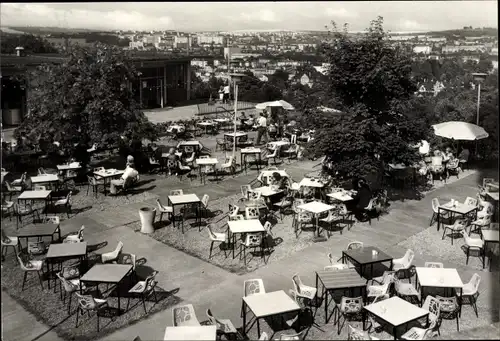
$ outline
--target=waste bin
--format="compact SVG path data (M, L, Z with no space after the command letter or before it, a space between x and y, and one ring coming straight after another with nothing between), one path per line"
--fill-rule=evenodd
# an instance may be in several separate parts
M145 234L154 232L154 229L153 225L155 217L156 212L156 208L144 207L139 209L139 213L141 222L141 233L145 233Z

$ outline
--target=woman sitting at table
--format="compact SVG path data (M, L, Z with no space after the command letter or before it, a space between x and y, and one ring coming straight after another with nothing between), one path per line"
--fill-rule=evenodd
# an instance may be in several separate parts
M276 202L280 200L281 200L282 197L286 195L286 191L290 188L291 185L290 180L288 177L281 176L279 172L273 172L270 182L271 188L276 190L283 191L280 193L272 196L272 202Z
M117 192L117 187L124 187L124 186L128 179L128 181L132 181L133 182L138 180L139 174L135 168L134 161L133 157L129 155L127 158L126 168L124 173L121 177L120 179L111 180L110 185L110 193L112 194L116 194Z

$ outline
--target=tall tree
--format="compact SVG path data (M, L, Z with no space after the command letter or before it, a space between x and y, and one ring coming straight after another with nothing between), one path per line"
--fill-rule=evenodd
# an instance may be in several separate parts
M334 159L333 171L341 176L368 175L373 172L379 172L385 163L394 162L412 163L417 156L414 148L410 147L426 136L427 131L424 119L413 114L411 98L417 87L411 77L411 58L405 51L389 46L388 36L384 30L382 17L378 17L371 24L367 32L357 40L349 36L345 26L344 31L339 31L333 21L333 42L323 47L330 65L328 76L330 94L336 97L343 115L325 113L324 123L317 130L316 135L309 148L316 156L329 155Z
M73 143L83 138L90 143L97 143L102 146L115 145L123 134L132 138L137 137L155 139L155 131L153 125L149 122L134 98L129 86L133 82L138 79L138 71L118 48L97 44L90 48L75 47L61 65L42 65L29 78L31 91L28 101L28 115L16 131L16 135L25 134L33 138L58 141L69 149L73 149Z

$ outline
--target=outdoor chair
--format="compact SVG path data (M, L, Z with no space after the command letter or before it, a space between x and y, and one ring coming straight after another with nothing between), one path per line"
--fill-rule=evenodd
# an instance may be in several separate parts
M174 327L183 326L200 326L200 324L195 313L194 308L192 304L188 304L173 308L172 311L173 325Z
M19 194L24 191L22 186L11 185L8 181L4 181L5 186L9 195L9 200L13 199L12 198L12 195L17 194Z
M454 235L458 234L465 230L465 222L457 218L453 224L442 224L443 228L443 231L442 240L444 240L446 236L446 233L448 230L452 233L448 234L450 235L451 243L453 246Z
M429 268L444 268L444 264L440 262L425 262L424 267Z
M263 281L262 279L248 279L250 280L245 280L243 286L244 291L243 293L243 297L245 297L257 294L265 294L266 292ZM240 317L243 317L244 312L243 308L243 304L242 304Z
M24 275L22 285L22 290L23 292L24 288L27 278L28 273L32 273L36 272L38 276L41 287L43 291L43 284L40 271L44 271L42 269L43 265L43 261L41 260L31 260L23 261L21 254L16 254L21 270L24 271Z
M80 283L79 279L73 279L69 280L63 277L61 271L55 274L59 280L60 288L59 287L60 293L60 297L64 304L68 295L69 295L68 301L68 305L67 309L68 311L68 315L70 315L72 298L73 294L80 291ZM81 289L84 290L86 289L84 284L81 284ZM62 289L64 287L64 295Z
M190 167L193 168L195 168L195 165L196 153L193 151L190 156L185 159L185 164Z
M317 289L314 287L303 284L298 273L295 273L292 277L292 281L294 289L300 299L304 300L308 303L304 305L312 306L313 302L315 304Z
M434 333L434 329L436 329L437 321L431 322L428 328L412 327L411 329L401 336L401 339L406 340L423 340L430 339L433 335L435 332Z
M298 157L298 154L299 146L295 144L291 144L288 149L282 151L283 154L288 158L289 162L290 162L293 157L294 159Z
M98 191L98 187L101 186L105 187L105 184L104 179L96 179L96 177L92 176L87 176L88 180L87 193L88 196L89 190L91 188L92 188L92 192L96 195L94 196L97 197Z
M159 221L162 221L163 214L166 214L168 218L169 216L170 218L173 213L173 208L169 206L164 206L159 199L156 200L158 208L158 212L160 213Z
M412 303L416 302L420 307L421 304L421 296L420 294L411 283L405 283L403 282L397 278L395 278L394 281L394 285L395 291L397 296L406 300Z
M33 189L36 191L43 191L47 190L46 186L40 185L35 185Z
M477 299L479 295L479 287L481 278L476 272L471 278L468 283L464 284L462 290L461 305L466 304L472 305L477 318L478 316L478 311L476 303L477 303ZM460 314L461 316L461 311Z
M83 234L85 227L86 226L82 225L76 234L72 234L67 236L64 240L63 243L75 243L82 242L84 241Z
M456 319L457 331L459 331L459 326L460 308L458 302L457 297L442 297L436 294L436 299L438 300L440 308L440 315L441 321L444 319L451 320Z
M251 185L244 185L240 186L241 193L242 195L239 199L239 201L248 201L249 198L248 193L248 192L252 190Z
M182 180L182 176L186 175L187 176L191 171L192 170L191 167L183 165L182 164L179 160L178 163L178 171L179 179Z
M431 325L435 322L434 326L438 334L440 333L440 308L439 301L434 297L430 295L428 295L425 300L422 306L422 309L429 311L428 320Z
M351 320L354 318L361 318L362 313L364 305L363 302L363 297L358 297L352 298L343 296L341 299L338 317L337 319L338 331L338 335L340 335L343 326L348 319ZM340 323L341 317L345 318L344 319L343 324Z
M19 246L19 242L18 237L12 236L7 236L2 228L1 233L1 248L2 258L3 260L6 256L8 251L8 247L12 247L14 251L14 253L17 257Z
M297 239L302 230L303 226L313 224L314 217L312 213L308 212L297 212L299 213L295 213L294 222L293 221L294 231Z
M251 201L255 201L261 198L261 192L259 192L249 189L247 195L248 193L248 200Z
M120 253L118 257L114 263L118 264L131 265L132 265L132 273L135 275L136 266L137 258L135 254L127 253Z
M96 151L97 151L98 145L99 144L94 143L90 149L87 149L88 154L89 153L92 153Z
M265 158L270 166L271 162L272 159L274 164L278 163L275 161L280 158L280 146L276 146L272 152L266 155L265 154Z
M23 224L22 217L31 215L33 221L35 218L35 214L37 217L37 219L40 219L39 213L37 209L34 209L32 205L27 203L19 204L19 203L14 205L15 209L14 209L17 216L16 225L17 228L19 228L19 224L20 222L22 228Z
M246 207L245 210L245 217L247 220L254 219L259 219L260 217L259 207Z
M120 241L119 241L116 248L112 251L107 253L103 253L101 256L102 263L108 263L116 260L118 257L123 248L124 244Z
M227 339L232 339L232 337L228 337L228 335L234 336L238 334L237 330L230 319L218 319L212 314L211 309L207 309L206 314L211 324L216 326L216 330L217 336L219 339L222 335L223 336Z
M482 260L483 264L483 268L484 266L484 241L480 238L473 238L468 235L465 231L461 231L462 234L464 238L464 247L466 250L466 265L468 265L469 258L470 254L470 251L477 251L479 257L483 256Z
M291 208L293 203L293 199L292 195L288 194L287 195L283 197L281 201L278 202L273 204L274 205L272 206L277 208L280 215L280 219L282 222L284 214L285 213L287 209Z
M342 222L346 222L347 228L348 226L348 230L353 226L354 222L354 220L352 219L354 215L354 213L347 210L347 208L345 204L341 204L340 206L340 210L337 214L342 220Z
M213 175L215 179L216 175L216 169L215 165L202 165L201 167L201 171L202 179L204 184L206 183L206 179L209 175Z
M6 201L4 200L1 205L2 215L2 219L4 215L5 214L9 214L9 219L10 220L12 220L12 215L14 215L15 211L14 210L14 202L12 201ZM8 213L12 213L10 214Z
M158 159L157 161L153 156L150 156L149 159L150 168L151 172L152 172L157 169L160 169L161 167L161 163Z
M175 190L171 190L169 194L169 196L172 196L183 195L183 190L181 189L177 189Z
M459 173L461 169L460 168L459 163L459 159L452 159L454 160L450 160L446 166L446 170L448 177L451 175L456 175L457 178L459 178Z
M329 227L331 230L336 222L340 221L341 218L337 215L335 211L332 209L333 210L329 210L328 213L327 217L319 219L319 221L320 221L329 225ZM329 238L330 234L330 230L327 230L327 235ZM340 234L342 234L342 228L340 231Z
M481 219L487 216L492 216L494 213L494 205L486 201L482 202L480 202L480 206L483 208L477 213L477 218L480 219Z
M208 194L204 194L201 200L201 204L200 209L201 207L202 217L203 215L206 219L208 216L208 212L209 212L208 208L209 200L209 196Z
M221 244L221 249L223 244L227 243L227 237L226 233L219 233L213 232L212 227L209 223L206 227L208 231L211 242L209 254L209 260L210 258L211 260L213 247L216 242ZM227 257L226 249L224 247L223 249L225 257Z
M75 291L78 301L78 305L76 317L76 322L75 327L78 328L79 315L86 313L90 316L90 312L91 313L95 312L97 317L97 330L99 333L100 322L100 318L99 314L101 310L108 307L108 303L106 299L101 299L95 298L90 295L82 295Z
M371 314L367 314L369 325L368 329L366 330L369 332L373 330L374 331L379 332L383 327ZM372 302L371 304L373 304L389 299L390 295L388 294L381 294L383 295L376 296Z
M145 301L149 296L153 295L156 304L158 302L155 290L156 284L157 286L157 281L155 281L155 277L159 271L155 271L144 280L145 281L140 281L135 284L128 292L128 294L134 296L140 296L143 306L145 314L147 314L146 304ZM130 301L130 296L129 296L127 304L127 312L129 307Z
M233 217L237 215L238 215L239 211L239 206L231 204L229 204L229 210L227 214L228 214L229 218Z
M263 254L263 239L262 234L258 233L248 233L245 235L245 239L244 241L240 241L240 251L239 255L241 261L242 255L243 257L245 267L247 265L246 258L246 250L252 248L254 252L255 252L257 248L260 248L260 252L262 256Z
M372 286L375 283L379 285L381 285L393 279L396 273L396 271L391 270L389 271L384 271L382 276L374 277L371 279L366 281L371 283ZM392 278L392 279L390 278L391 276Z
M220 150L224 151L227 150L226 144L226 140L222 138L216 138L216 142L215 151Z
M303 335L305 332L305 330L303 330L298 333L290 334L281 334L278 340L302 340Z
M487 229L491 223L492 216L491 215L487 215L485 216L477 219L469 224L470 227L469 232L469 236L473 233L478 233L480 234L482 229Z
M465 205L472 206L476 207L478 204L478 200L476 198L468 197L467 197L464 202Z
M66 198L58 200L53 204L54 208L60 207L64 207L66 210L67 216L69 219L69 215L71 212L72 201L71 203L72 194L70 190L68 194L67 194Z
M349 324L348 325L348 333L347 340L380 340L367 332L369 331L364 331L360 329L353 327Z
M387 272L387 273L381 280L380 285L367 285L366 288L366 294L367 300L368 302L374 299L378 296L388 294L390 293L391 286L392 284L395 280L395 276L393 272Z
M483 178L482 186L485 188L487 188L489 184L496 182L494 178Z
M370 226L371 224L371 219L374 213L376 213L375 205L376 201L376 198L372 198L368 204L364 209L363 207L363 212L366 217L368 219ZM379 220L379 216L377 214L377 220Z
M401 279L404 278L408 278L410 283L411 283L411 278L414 274L414 265L412 268L413 259L414 261L414 251L409 249L408 249L403 257L395 259L393 259L393 268L397 273L397 277Z
M245 216L241 214L236 214L238 215L230 216L229 217L229 221L234 221L245 220Z
M224 161L226 162L221 165L221 170L225 171L229 170L228 174L234 175L234 174L236 171L236 161L233 156L231 156Z
M25 188L25 183L27 179L27 174L28 173L24 172L21 177L21 178L13 180L11 183L11 185L15 186L19 186L23 188Z

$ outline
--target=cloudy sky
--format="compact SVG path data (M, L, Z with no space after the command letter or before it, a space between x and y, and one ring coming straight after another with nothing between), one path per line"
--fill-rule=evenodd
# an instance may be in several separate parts
M497 1L356 1L348 2L336 1L299 2L171 2L165 3L127 2L78 3L0 3L0 21L2 26L56 26L68 28L84 28L106 30L165 30L169 29L186 31L266 30L284 29L289 30L321 30L333 20L341 24L348 22L351 30L362 30L367 27L370 21L380 15L384 17L385 28L394 32L405 31L436 30L458 28L465 26L482 27L498 27Z

